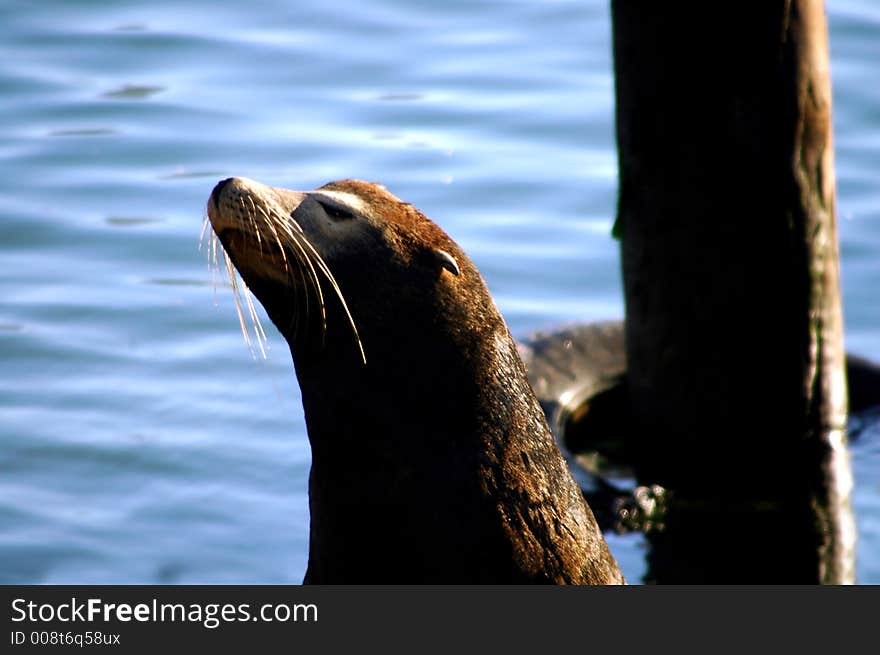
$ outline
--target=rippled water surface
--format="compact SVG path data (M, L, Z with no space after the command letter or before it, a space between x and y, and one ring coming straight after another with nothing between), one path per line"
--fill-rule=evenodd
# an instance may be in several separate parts
M468 251L481 270L515 335L560 323L623 316L617 246L609 234L617 194L609 15L606 2L407 2L343 3L5 0L0 6L0 359L0 583L299 583L306 565L308 519L306 482L310 459L297 386L285 342L272 333L268 360L253 359L241 340L230 292L217 284L197 243L207 197L216 180L236 174L291 188L310 188L341 176L378 180L434 218ZM848 349L880 360L880 67L880 7L872 0L829 1L834 89L839 218ZM880 583L880 435L869 426L854 446L860 582ZM637 581L643 569L638 539L610 537L629 580Z

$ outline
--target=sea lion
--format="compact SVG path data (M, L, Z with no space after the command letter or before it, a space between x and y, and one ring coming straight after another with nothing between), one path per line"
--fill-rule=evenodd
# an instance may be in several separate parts
M208 219L228 258L288 342L301 390L312 460L309 482L310 546L305 583L544 583L603 584L624 583L623 577L552 436L507 327L474 264L450 237L417 209L375 184L351 180L335 181L309 192L290 191L238 177L218 182L207 203Z

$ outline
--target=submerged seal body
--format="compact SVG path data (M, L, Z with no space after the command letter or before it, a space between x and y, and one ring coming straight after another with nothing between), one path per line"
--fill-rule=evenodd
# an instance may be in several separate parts
M208 218L228 257L289 344L301 390L312 455L309 489L311 519L309 560L305 583L534 583L610 584L624 582L618 567L555 442L529 383L515 344L478 271L468 257L434 222L378 185L352 180L333 182L310 192L289 191L237 177L219 182L208 201Z

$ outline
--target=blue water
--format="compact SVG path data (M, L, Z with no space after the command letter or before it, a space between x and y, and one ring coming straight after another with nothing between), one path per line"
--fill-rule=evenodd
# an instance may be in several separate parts
M0 360L0 583L295 583L301 581L307 558L309 453L296 381L285 343L272 332L268 359L253 358L241 339L230 290L214 277L197 245L205 203L214 182L239 174L288 188L310 188L341 176L380 181L440 223L474 258L516 336L563 322L623 317L617 245L609 236L617 191L608 3L590 0L545 2L208 2L157 0L4 0L0 10ZM880 67L880 7L872 0L829 1L840 234L847 348L880 361ZM858 581L880 584L880 430L870 424L853 448L859 533ZM644 566L637 536L609 540L630 581L638 581Z

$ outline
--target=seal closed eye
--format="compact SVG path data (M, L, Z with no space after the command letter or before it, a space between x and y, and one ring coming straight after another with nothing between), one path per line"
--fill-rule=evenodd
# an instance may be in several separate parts
M210 224L229 261L230 274L237 270L290 346L301 394L313 460L309 479L310 543L306 583L542 583L613 584L624 580L550 432L512 338L476 267L452 239L426 216L379 185L353 180L335 181L310 192L289 191L238 177L217 184L206 207Z
M316 199L328 216L338 220L349 220L355 218L354 213L349 209L337 204L332 203L326 199L316 195Z

